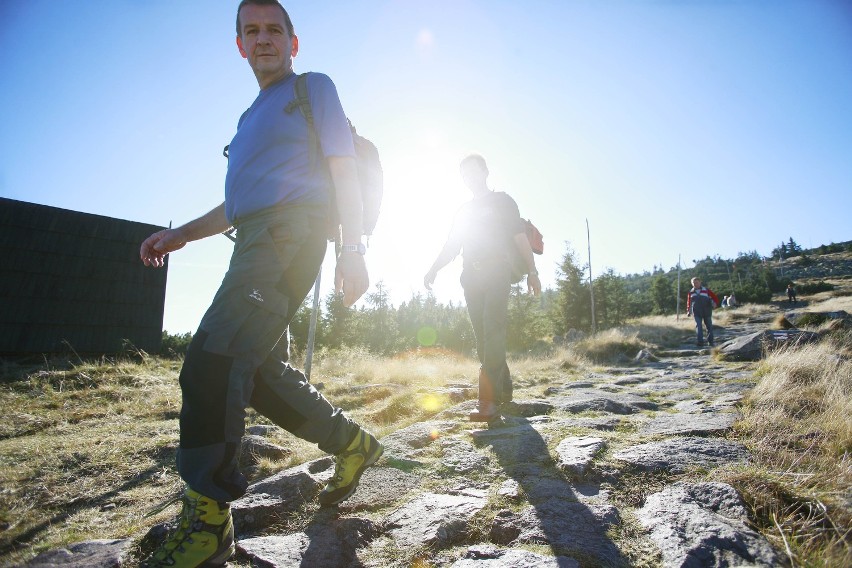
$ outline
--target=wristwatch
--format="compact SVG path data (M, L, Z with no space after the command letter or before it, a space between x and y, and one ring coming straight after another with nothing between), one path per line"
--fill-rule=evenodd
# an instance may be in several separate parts
M536 270L538 269L534 269L528 272L528 276L538 276L539 274L540 273Z
M366 252L366 247L362 242L357 244L349 245L341 245L341 252L356 252L364 256Z

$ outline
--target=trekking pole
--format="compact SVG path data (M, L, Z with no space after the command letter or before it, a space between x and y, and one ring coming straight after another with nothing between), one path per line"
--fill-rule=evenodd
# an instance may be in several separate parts
M310 380L312 360L317 321L317 317L319 306L319 297L321 278L321 273L322 269L321 266L315 281L313 299L313 306L310 319L307 343L305 366L305 375L308 381Z
M681 288L681 256L679 253L677 268L678 268L677 277L677 285L676 308L676 321L679 321L680 310Z

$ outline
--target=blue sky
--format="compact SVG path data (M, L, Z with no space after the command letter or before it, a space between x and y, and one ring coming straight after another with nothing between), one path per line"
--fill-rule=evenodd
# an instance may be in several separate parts
M686 269L705 255L733 256L752 249L764 254L791 236L805 247L852 239L852 2L813 0L737 1L632 1L372 0L345 2L302 0L285 3L301 41L296 71L322 71L333 78L350 119L380 148L387 181L383 213L367 254L372 281L384 280L397 305L422 289L422 278L444 241L454 210L469 196L458 175L458 159L475 151L489 161L492 187L509 192L545 235L546 254L536 260L546 286L553 286L556 266L568 242L585 261L589 219L594 273L610 268L623 274L676 265L680 254ZM0 4L0 196L154 224L183 223L221 203L226 162L220 151L233 135L237 119L258 93L257 82L234 45L235 2L200 0L33 0ZM164 327L171 332L194 331L227 266L231 242L215 236L174 254L170 262ZM461 301L458 260L439 274L434 291L440 302ZM332 272L329 258L323 273L327 291Z

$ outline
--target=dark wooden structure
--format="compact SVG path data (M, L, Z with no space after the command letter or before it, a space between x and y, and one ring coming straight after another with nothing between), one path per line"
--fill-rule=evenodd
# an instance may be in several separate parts
M108 354L118 352L130 346L156 354L161 343L167 269L146 268L139 259L139 246L145 238L162 227L8 199L0 197L0 355L24 355L64 352L83 354Z

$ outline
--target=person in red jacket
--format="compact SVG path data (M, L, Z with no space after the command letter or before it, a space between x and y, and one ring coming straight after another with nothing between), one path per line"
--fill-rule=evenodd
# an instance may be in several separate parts
M707 287L702 286L701 280L697 277L692 277L691 282L693 287L689 292L687 298L686 311L693 316L696 324L697 342L698 346L704 346L703 335L703 326L706 325L707 329L707 338L710 346L714 346L714 338L712 320L712 310L719 305L718 297Z

